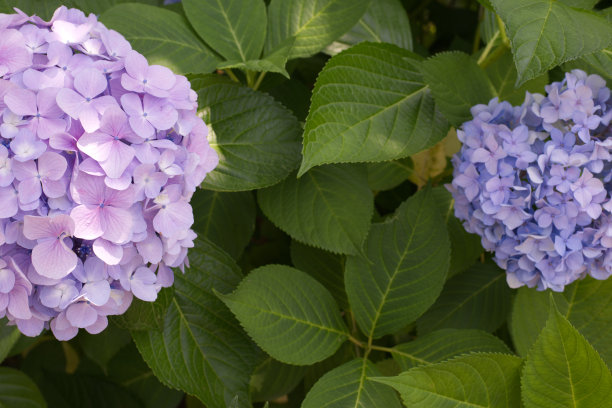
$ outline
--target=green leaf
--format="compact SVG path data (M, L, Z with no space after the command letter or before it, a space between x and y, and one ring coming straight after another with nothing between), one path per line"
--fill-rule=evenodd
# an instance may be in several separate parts
M247 332L261 348L274 358L284 363L298 365L309 365L331 356L348 337L348 332L341 318L338 307L328 290L313 278L301 271L284 265L266 265L250 272L233 293L219 296L236 316Z
M446 135L448 125L436 108L433 98L421 75L421 57L391 44L375 43L361 43L331 58L319 75L313 92L311 108L305 125L303 159L299 175L303 174L312 167L326 163L384 161L406 157L434 145Z
M373 195L367 184L367 176L364 168L356 165L332 165L314 169L298 180L293 174L279 184L258 192L258 202L264 214L276 225L296 240L333 252L355 254L359 252L370 227L370 221L373 211Z
M236 60L223 62L218 67L219 69L236 68L258 72L274 72L279 73L289 79L289 75L285 68L290 53L294 42L294 38L291 38L280 47L268 56L262 59L251 60L243 62Z
M266 8L263 0L182 0L182 4L188 19L195 30L206 43L228 60L248 61L259 58L263 48L266 32Z
M318 52L347 31L357 23L369 6L370 0L318 0L314 1L298 0L272 0L268 8L268 30L265 47L266 54L270 54L277 48L282 46L285 41L293 36L295 40L289 58L308 57Z
M481 244L481 238L475 234L468 233L463 226L461 221L454 216L453 204L454 202L451 193L443 187L437 187L432 189L432 193L435 199L436 204L442 217L446 219L446 224L451 244L451 258L448 278L463 271L475 263L477 259L484 251Z
M9 326L5 323L8 321L4 318L0 320L0 363L8 356L11 350L20 337L20 332L16 326Z
M610 396L612 392L612 375L604 362L595 350L579 332L571 324L566 318L557 311L551 298L549 316L545 326L529 354L527 358L521 379L523 400L526 408L559 408L566 407L585 408L610 406Z
M599 0L559 0L562 2L566 4L571 7L580 8L589 10L593 8L598 2L599 4Z
M198 189L190 201L196 215L193 229L198 235L206 238L223 249L235 259L239 259L244 249L250 241L255 228L256 206L252 193L246 192L229 193Z
M100 16L100 20L109 28L117 30L130 42L133 48L143 54L148 60L150 64L161 64L171 69L176 73L201 73L210 72L215 69L218 59L200 40L189 28L186 20L179 14L157 7L141 4L133 4L129 3L117 5L106 11Z
M447 281L441 294L434 304L417 322L419 333L427 333L440 328L477 329L492 332L501 326L505 321L511 306L511 290L506 282L506 273L491 261L486 263L477 263L464 272L451 278Z
M39 390L33 381L27 376L21 372L12 368L4 367L0 367L0 408L38 408L47 406Z
M300 136L302 132L300 125L292 113L268 95L230 82L218 76L211 75L192 81L192 87L198 91L200 109L204 110L205 120L209 127L209 142L219 155L220 163L214 171L208 174L202 185L206 188L219 191L242 191L262 188L278 183L297 167L300 159Z
M173 287L162 289L159 293L155 302L147 302L134 298L129 308L123 315L113 316L111 318L114 323L121 328L132 331L137 330L149 330L154 329L161 330L164 326L164 318L168 307L172 301L174 292Z
M69 7L74 7L83 11L87 14L88 13L100 14L118 4L127 3L142 3L154 6L160 6L163 4L163 0L68 0L61 3ZM49 3L45 0L38 2L42 3Z
M346 260L344 256L340 255L302 244L297 241L291 241L290 252L292 263L298 269L308 273L327 288L342 309L348 309L349 305L344 287L344 266Z
M250 375L260 360L258 349L248 338L230 312L214 294L213 290L224 292L232 291L241 279L241 272L231 257L205 240L197 239L196 246L189 251L191 267L184 275L179 272L175 274L175 295L165 312L163 329L132 332L134 340L142 356L161 382L173 388L177 388L196 396L209 408L225 408L237 394L240 407L250 407L248 393Z
M582 280L577 281L566 287L563 293L554 293L553 296L558 309L580 332L599 353L609 366L612 366L612 342L610 342L609 331L612 326L612 279L604 280L598 280L588 277ZM548 316L549 291L539 291L527 288L520 288L514 300L511 317L510 332L517 352L523 356L527 354L544 326Z
M270 400L274 400L291 392L303 378L307 368L303 366L288 365L268 357L255 371L250 381L252 399L256 402L261 402Z
M500 101L506 101L514 105L521 105L525 99L525 93L528 91L532 93L545 93L544 87L549 83L548 73L545 73L527 82L515 89L515 85L517 78L517 72L512 60L512 54L508 51L490 64L485 70Z
M82 331L77 338L79 344L85 355L100 366L105 373L107 373L108 365L109 361L125 346L131 342L131 337L128 331L121 329L115 325L111 325L102 332L94 335Z
M308 393L301 406L303 408L332 408L355 407L382 408L400 408L401 406L396 394L390 389L370 380L369 377L381 375L373 363L367 360L357 359L342 365L325 374L312 388Z
M554 67L562 63L600 50L609 46L612 41L612 26L603 18L593 12L571 7L559 1L553 0L517 0L513 1L497 0L490 0L496 11L505 24L511 43L515 62L518 73L518 85L522 84L528 80L539 76Z
M406 158L398 160L366 164L368 175L368 183L371 189L375 191L380 191L389 190L397 186L409 178L409 176L413 173L412 162L411 158Z
M145 408L176 408L184 396L184 393L166 387L159 382L150 369L143 360L134 344L131 343L119 351L108 364L108 379L127 389L141 400Z
M65 3L61 0L0 0L0 12L11 14L16 13L13 9L15 6L29 15L37 14L37 15L45 20L49 20L52 16L55 10Z
M612 82L612 49L609 48L592 54L584 56L576 60L570 61L564 64L562 68L566 71L569 71L573 69L581 69L590 74L597 74L603 77L607 82L609 86Z
M510 351L503 341L496 337L488 333L478 330L443 329L421 336L410 342L397 345L392 350L392 355L394 359L400 366L403 372L411 368L422 365L427 365L444 361L456 356L473 352L485 352L510 353Z
M373 0L363 16L356 25L336 41L326 48L325 53L333 55L358 43L365 41L391 43L408 50L412 51L412 38L410 24L408 16L400 0Z
M373 224L365 245L366 260L360 256L348 256L345 271L345 282L348 298L359 326L368 337L376 338L393 333L415 320L432 305L441 291L449 265L450 245L447 232L443 220L438 213L430 189L426 188L413 196L400 206L394 217L383 223Z
M446 362L414 368L395 377L387 378L376 378L375 380L393 387L399 391L406 406L410 407L415 406L431 408L456 407L474 408L478 407L487 408L514 408L520 406L520 367L523 359L515 356L492 353L474 353L455 358Z
M423 78L433 93L437 107L451 124L458 125L471 119L470 107L480 103L488 103L495 95L494 90L483 69L468 55L461 52L454 51L440 53L424 61L422 65ZM462 75L455 75L458 71Z

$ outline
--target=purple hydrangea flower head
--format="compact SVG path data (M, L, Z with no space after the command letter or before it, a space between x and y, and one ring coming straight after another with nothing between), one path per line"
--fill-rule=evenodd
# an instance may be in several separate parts
M464 146L452 160L455 167L453 183L447 186L455 198L455 215L462 220L467 231L480 235L483 247L492 252L498 265L506 270L508 284L512 287L524 286L561 291L569 284L588 275L598 279L607 279L612 273L609 261L612 257L612 127L612 98L604 80L597 75L588 75L579 69L566 74L564 80L546 86L547 95L527 94L524 103L518 108L494 99L487 105L478 105L472 108L473 119L463 124L457 135Z
M197 96L184 76L175 75L169 68L151 64L120 34L107 28L92 14L88 16L78 10L59 7L49 22L17 10L14 15L0 15L0 222L0 318L5 317L25 335L34 336L49 328L59 340L69 340L82 329L94 334L106 329L109 315L123 314L134 297L153 302L161 288L171 286L174 278L172 269L188 266L187 252L197 235L191 230L194 220L190 200L196 188L218 163L217 153L208 145L207 127L197 113ZM587 200L585 205L603 208L605 204L588 177L569 179L571 192ZM585 132L594 126L594 119L576 116L577 131ZM481 146L493 155L489 167L504 159L499 156L500 146ZM612 246L612 235L603 230L592 234L599 241ZM607 145L598 145L597 159L606 161ZM572 98L573 103L583 102L585 90ZM508 194L507 188L498 194L497 203ZM571 236L563 236L566 244L569 249ZM466 176L473 176L477 170L475 166Z

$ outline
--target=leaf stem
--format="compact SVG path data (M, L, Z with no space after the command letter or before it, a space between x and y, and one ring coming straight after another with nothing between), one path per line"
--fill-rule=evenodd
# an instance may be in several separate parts
M374 345L370 345L370 347L372 350L376 350L381 351L392 353L396 351L392 348L382 346Z
M499 28L499 33L500 31L502 41L505 46L510 47L510 42L507 36L505 28L505 25L499 16L499 15L496 14L496 21Z
M260 73L253 87L253 90L258 90L258 89L267 73L268 72L264 71Z
M238 78L236 76L231 69L228 68L224 70L228 76L232 81L236 82L240 82Z
M255 77L255 72L250 70L247 70L246 72L247 86L253 89L254 89Z
M496 41L500 34L500 30L497 30L493 36L487 44L477 61L478 65L482 65L489 55L492 50L494 46Z
M366 344L365 346L364 343L353 336L351 335L349 335L348 338L349 341L358 346L362 348L366 348Z

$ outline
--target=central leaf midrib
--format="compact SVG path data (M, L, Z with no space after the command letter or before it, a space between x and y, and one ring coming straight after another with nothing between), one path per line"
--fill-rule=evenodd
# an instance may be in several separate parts
M242 47L239 41L228 17L223 6L219 0L216 0L220 11L223 16L229 30L231 34L236 45L242 60L246 62L246 57L242 49Z
M408 248L410 248L413 239L416 234L417 225L415 225L411 232L407 243L397 264L395 269L390 277L385 291L380 301L378 309L372 322L372 326L370 330L369 337L371 339L373 338L377 323L382 313L382 310L386 301L387 296L389 295L392 284L399 271L399 264L400 266L408 253ZM424 198L419 206L417 213L416 219L419 220L421 212L424 206ZM402 220L398 218L394 221L400 222Z

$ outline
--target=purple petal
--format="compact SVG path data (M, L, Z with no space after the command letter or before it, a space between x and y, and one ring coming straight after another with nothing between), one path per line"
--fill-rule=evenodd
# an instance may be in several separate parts
M10 110L14 113L21 116L33 116L37 114L36 94L28 90L19 88L13 88L4 96L4 101Z
M38 162L38 171L40 176L53 180L57 180L61 178L64 174L67 168L67 162L65 158L58 153L50 152L45 152L39 157Z
M97 257L109 265L118 265L123 257L123 249L120 245L116 245L102 238L99 238L94 241L93 246L93 250Z
M135 154L133 148L118 140L112 141L112 144L108 158L100 163L101 166L109 177L114 178L119 178L131 162Z
M56 99L57 104L64 112L74 119L78 119L82 109L86 106L87 102L83 97L73 90L68 88L62 88L58 93Z
M97 306L101 306L108 302L109 297L111 291L109 282L105 280L95 281L96 282L86 283L81 290L81 295L87 300L93 304Z
M133 222L130 212L122 208L107 206L100 213L100 222L104 232L102 237L112 242L120 244L128 240L131 234L131 230Z
M15 275L10 269L6 268L2 268L0 271L0 293L8 294L13 288L15 284Z
M75 221L75 229L74 236L79 238L88 239L95 239L101 236L104 232L101 226L100 219L100 212L97 207L89 208L84 205L80 205L71 210L70 217Z
M69 306L66 310L66 318L71 325L78 328L83 328L92 325L97 319L98 315L95 309L90 305L86 302L79 302Z
M32 251L32 263L36 270L40 275L54 279L61 279L67 275L76 268L78 259L76 255L71 249L66 246L63 239L48 239L37 244Z
M74 78L74 86L77 91L86 98L94 98L103 92L107 86L107 82L105 77L99 70L92 68L87 68L80 71Z
M97 161L102 161L107 159L113 144L113 137L109 135L100 132L86 133L81 136L77 143L78 149Z

